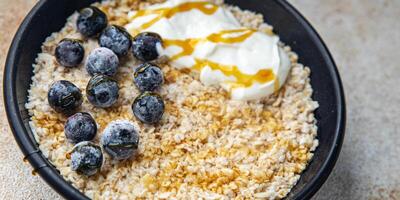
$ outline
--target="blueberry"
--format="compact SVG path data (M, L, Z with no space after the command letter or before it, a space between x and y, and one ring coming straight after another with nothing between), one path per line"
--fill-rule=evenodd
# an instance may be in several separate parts
M93 50L89 55L86 61L86 69L89 74L93 76L93 75L98 74L102 74L110 76L114 75L117 71L119 63L119 60L116 54L108 48L101 47Z
M105 108L112 106L117 100L119 96L119 89L117 81L108 76L99 74L94 76L90 79L86 89L87 97L90 103L94 105L95 106Z
M132 44L132 50L133 54L138 60L143 61L149 61L154 60L158 58L159 54L157 49L162 47L162 40L161 36L156 33L150 32L143 32L134 37Z
M58 63L66 67L74 67L80 64L82 61L84 57L84 49L82 45L80 40L71 39L65 38L59 42L55 50L55 56Z
M71 166L72 170L84 175L89 176L93 175L98 172L101 167L103 163L103 154L100 147L90 142L85 141L77 144L74 147L71 154Z
M158 66L151 63L142 63L135 71L134 76L134 80L135 84L139 90L143 92L146 91L153 91L157 89L162 85L163 81L163 74L161 70Z
M103 148L109 155L115 159L120 160L128 159L130 157L137 151L139 143L139 136L137 131L135 127L131 122L124 120L119 120L110 123L104 130L103 134L101 138L101 144Z
M123 56L127 54L131 46L131 37L129 33L127 32L125 28L115 25L111 25L106 28L101 34L99 38L99 44L101 47L105 47L110 49L116 54L119 56Z
M148 124L152 124L156 123L161 120L165 107L163 99L158 94L151 92L144 92L134 100L134 102L132 105L132 109L134 114L137 119L144 123Z
M85 8L80 11L79 16L77 20L77 28L79 32L83 35L87 37L91 37L94 36L99 33L107 26L108 20L106 14L96 7L91 6L86 8Z
M84 141L88 141L92 140L95 136L97 131L97 126L95 121L91 115L87 113L76 113L68 118L64 127L64 132L69 142L74 143L78 143Z
M81 105L83 101L82 96L80 89L70 82L68 81L63 80L55 82L51 85L49 90L48 93L48 102L53 109L58 112L67 113L69 113L73 111Z

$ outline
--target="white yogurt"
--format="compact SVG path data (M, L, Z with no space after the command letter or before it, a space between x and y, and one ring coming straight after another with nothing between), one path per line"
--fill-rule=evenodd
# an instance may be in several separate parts
M160 49L160 53L171 58L171 65L178 68L194 68L200 70L200 79L203 84L208 85L219 85L231 93L232 99L241 100L250 100L259 99L268 96L273 93L283 85L290 69L290 61L287 54L278 46L279 36L273 36L242 27L230 11L205 1L175 0L169 0L164 3L152 5L146 8L148 14L138 13L144 11L133 11L129 13L130 23L125 26L129 32L134 33L141 31L149 31L158 33L166 41L181 41L190 40L191 42L186 41L185 45L191 46L194 50L181 56L176 56L183 51L183 47L172 42ZM265 81L261 78L255 81L255 75L261 70L273 72L273 76L266 76ZM254 76L254 80L246 79L241 79L238 77L243 75L250 78ZM170 11L178 8L187 10L173 13ZM161 10L172 13L171 16L163 15ZM236 73L230 73L233 68L237 68ZM213 39L212 35L217 36L217 39ZM236 30L238 31L227 32L225 31ZM214 62L214 67L209 64ZM154 12L158 9L160 12ZM224 42L225 39L229 40Z

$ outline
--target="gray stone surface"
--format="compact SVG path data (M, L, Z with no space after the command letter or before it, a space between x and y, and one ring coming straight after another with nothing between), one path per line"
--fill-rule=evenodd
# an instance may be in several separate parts
M400 199L400 109L398 105L400 101L400 54L399 50L400 44L400 0L328 0L322 1L290 0L313 25L318 31L329 47L335 59L340 71L346 94L348 113L347 131L342 151L336 167L326 183L314 198L316 199Z
M336 199L383 199L400 200L400 105L400 50L400 0L289 0L305 15L321 35L330 49L339 67L346 93L348 112L347 132L341 155L331 176L314 198L315 200ZM0 100L0 125L1 129L0 140L0 199L61 199L58 195L38 177L31 175L31 167L27 164L22 162L22 155L13 139L5 117L3 102ZM5 56L9 45L19 23L33 5L36 0L0 0L0 64L4 67ZM0 73L4 72L1 67Z

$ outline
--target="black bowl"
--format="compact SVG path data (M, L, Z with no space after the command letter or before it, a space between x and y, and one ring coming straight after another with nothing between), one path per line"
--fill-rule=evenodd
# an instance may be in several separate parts
M266 1L262 0L229 0L225 2L263 14L267 22L274 26L275 30L280 36L282 41L291 46L294 51L298 53L301 63L311 68L311 83L314 90L313 99L319 102L320 106L316 113L318 124L318 138L320 143L311 162L308 167L303 173L299 181L289 194L287 199L308 199L318 190L328 177L338 157L343 140L346 120L344 95L339 75L331 55L321 39L312 27L290 4L283 0ZM96 0L41 0L26 17L15 36L7 58L4 75L4 98L8 119L16 140L26 158L30 163L36 172L40 174L43 179L59 193L67 199L88 199L84 195L67 182L47 160L40 151L28 124L29 116L24 106L27 101L27 91L31 83L32 69L32 64L40 50L41 44L50 33L60 30L64 25L68 16L77 10L94 2Z

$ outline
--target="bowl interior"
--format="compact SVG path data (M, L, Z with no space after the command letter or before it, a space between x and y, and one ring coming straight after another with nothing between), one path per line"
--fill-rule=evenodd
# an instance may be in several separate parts
M326 179L333 167L339 152L344 133L345 111L344 98L339 77L334 63L328 51L318 36L312 28L286 1L280 0L275 1L253 0L227 0L226 2L264 15L266 22L274 26L275 32L279 34L283 42L291 46L294 51L299 55L299 61L305 65L311 67L311 83L314 90L313 98L321 105L316 112L318 131L319 146L315 152L314 158L302 175L298 183L291 191L287 199L307 199L315 193ZM29 117L24 105L27 101L27 96L32 74L32 66L42 43L50 33L58 31L64 26L67 17L77 10L95 1L96 0L42 0L32 11L21 26L14 40L9 53L4 79L4 87L6 107L9 120L15 136L24 154L29 154L28 159L41 176L55 189L65 197L75 199L84 197L67 183L61 177L49 164L40 153L36 155L31 154L37 149L31 130L28 125Z

